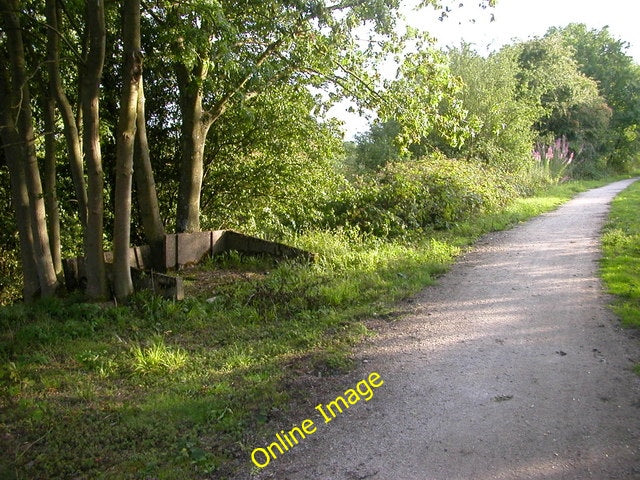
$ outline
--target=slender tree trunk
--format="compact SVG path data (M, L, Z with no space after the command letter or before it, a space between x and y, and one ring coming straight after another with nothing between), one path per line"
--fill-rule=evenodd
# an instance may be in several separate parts
M81 95L82 99L83 125L83 143L87 168L88 187L87 192L88 205L86 255L87 287L87 296L96 299L103 299L107 297L107 287L103 247L103 224L104 202L103 194L104 180L100 143L99 120L99 100L100 86L105 55L105 46L106 36L104 20L104 0L86 0L86 21L89 34L89 48L82 75Z
M67 144L69 163L78 205L78 213L81 224L84 228L86 237L87 213L87 194L83 168L83 159L81 141L73 110L70 102L64 91L60 75L59 54L60 50L59 43L59 35L60 27L58 19L58 11L56 5L56 0L46 0L46 13L48 26L47 41L47 60L50 88L61 114L63 122L65 139Z
M134 157L134 171L138 203L140 210L145 238L152 248L154 258L158 258L161 254L156 248L161 245L165 232L160 213L158 198L151 163L150 154L146 130L145 99L143 85L143 80L141 76L139 86L136 125L137 123Z
M182 116L182 154L181 173L178 196L176 231L181 232L195 232L200 231L200 200L203 176L204 150L207 134L211 124L207 114L203 110L203 97L202 80L207 76L207 67L201 62L192 73L187 71L186 67L181 64L177 66L178 81L180 92L180 105Z
M114 290L117 300L125 300L133 291L129 258L133 164L134 148L136 132L136 121L138 105L138 91L142 74L142 58L140 42L140 0L125 0L123 7L123 85L120 106L120 111L117 129L116 168L114 233Z
M29 199L24 175L24 171L20 162L15 160L20 156L19 149L15 148L7 147L7 143L13 141L6 139L3 134L3 141L5 144L5 154L8 160L11 184L12 200L14 207L20 242L20 249L23 277L23 294L25 301L29 302L37 298L40 292L38 273L36 266L33 248L33 236L31 228Z
M56 191L56 171L55 124L55 101L50 95L46 95L44 102L45 106L43 110L45 133L45 143L44 172L43 179L45 206L47 214L47 221L49 236L49 240L53 264L57 276L60 280L62 276L61 242L60 235L60 220L57 196Z
M23 275L23 294L25 301L30 302L38 296L40 289L38 274L35 262L33 247L33 237L31 227L29 199L23 165L20 160L21 156L20 145L15 126L10 113L10 107L9 84L7 72L1 68L0 73L0 137L2 141L10 175L12 202L19 234L20 250Z
M34 130L30 102L29 79L26 73L26 67L20 22L17 14L18 6L15 2L7 0L0 0L0 8L5 25L6 43L9 56L11 79L10 89L8 97L10 104L9 116L16 120L14 124L17 130L17 137L27 190L29 195L29 210L33 240L33 250L39 281L41 295L46 296L54 294L59 284L55 272L52 259L46 222L46 215L40 174L36 155Z

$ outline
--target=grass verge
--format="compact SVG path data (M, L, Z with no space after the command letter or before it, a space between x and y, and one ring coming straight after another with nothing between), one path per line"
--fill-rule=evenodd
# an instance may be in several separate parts
M603 233L602 242L603 256L601 264L601 275L610 293L617 297L613 307L625 327L640 329L640 220L637 215L640 208L640 182L636 182L620 194L613 202L608 221ZM635 369L640 375L640 364Z
M137 294L127 306L103 306L53 298L28 306L16 305L0 309L0 478L184 479L230 478L240 469L250 468L249 454L262 437L274 433L264 426L281 418L294 395L305 393L286 390L287 380L302 374L327 375L349 369L351 348L369 333L361 320L392 311L394 303L421 289L446 270L463 248L488 231L502 229L553 208L577 193L607 182L573 182L512 203L506 210L458 225L451 230L398 241L362 237L349 232L315 232L287 240L292 244L320 253L316 264L276 263L268 259L248 259L232 254L211 261L205 268L233 272L233 282L215 282L194 290L199 294L182 302L170 302L145 294Z

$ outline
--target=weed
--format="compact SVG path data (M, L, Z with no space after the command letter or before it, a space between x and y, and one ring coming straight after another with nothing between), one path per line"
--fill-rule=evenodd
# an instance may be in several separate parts
M542 172L543 175L549 178L552 182L556 184L560 182L564 179L564 174L573 161L574 153L570 151L568 140L564 136L556 139L554 143L548 146L540 144L536 145L533 156Z
M11 383L18 384L22 382L23 378L15 362L8 362L2 371L2 376L7 378Z
M101 378L106 378L115 374L118 368L118 365L114 358L111 358L108 354L107 350L96 351L90 350L86 350L77 355L76 360L84 367L88 370L96 372Z
M209 474L215 471L217 464L215 456L202 448L197 443L191 442L184 442L181 446L179 456L191 464L198 473Z
M144 348L139 345L134 345L131 349L131 367L134 373L143 375L175 372L186 365L188 358L187 353L181 349L174 349L165 345L163 339L155 339L150 346Z

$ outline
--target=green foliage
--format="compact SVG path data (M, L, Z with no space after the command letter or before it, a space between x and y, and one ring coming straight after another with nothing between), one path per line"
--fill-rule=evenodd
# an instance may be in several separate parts
M588 30L584 24L571 24L566 27L551 29L549 35L561 36L564 42L572 47L580 69L583 73L596 81L600 90L610 109L610 128L602 139L603 147L599 153L606 158L608 167L623 172L632 169L640 151L640 140L637 134L640 111L640 69L631 56L626 53L629 44L613 37L607 28Z
M283 88L272 90L260 96L251 106L226 116L217 125L209 140L206 152L207 173L203 188L203 225L207 228L234 228L271 237L288 232L308 229L319 220L319 207L344 181L336 171L334 160L342 155L342 144L333 124L320 122L309 113L315 105L315 99L305 89Z
M473 129L473 134L470 140L457 150L451 151L443 149L447 153L479 160L491 166L513 173L525 170L530 166L532 145L536 135L534 126L539 117L539 110L531 99L519 94L519 68L517 56L513 50L505 49L486 58L471 50L469 46L464 45L458 49L449 50L449 56L452 72L460 77L464 85L460 98L463 106L468 113L468 120ZM435 144L440 147L441 142Z
M602 239L603 257L601 265L601 274L610 292L618 297L615 306L615 310L621 318L623 325L640 329L640 223L637 217L638 208L640 208L640 183L636 182L619 195L614 201Z
M348 96L362 108L376 108L391 104L382 93L377 70L380 61L402 48L403 39L394 32L399 13L397 0L378 0L374 2L334 4L323 0L309 4L271 0L252 4L199 1L175 3L160 1L145 12L146 42L162 61L149 63L152 71L162 72L178 84L183 93L202 90L205 110L216 120L220 114L242 110L248 101L273 89L291 85L324 88L327 93L323 98L327 105ZM356 41L356 30L364 25L371 28L371 41L366 43ZM173 97L174 105L178 102L174 86L160 83L152 86L162 90L163 97ZM175 72L165 72L168 64Z
M432 136L438 138L442 147L451 149L463 145L473 133L472 125L467 119L467 114L459 97L462 86L459 78L452 74L445 55L434 50L431 39L410 31L393 51L398 67L395 79L384 81L382 92L376 95L377 100L366 106L375 110L377 117L369 131L356 137L357 145L354 158L349 160L356 163L356 171L360 168L374 170L399 159L422 156L432 151L425 147L425 139ZM406 45L413 47L407 50Z
M368 132L356 135L356 146L355 155L353 160L357 166L364 167L371 170L375 170L391 162L399 160L401 156L400 150L396 144L396 140L402 130L401 125L396 120L391 120L387 122L374 122L371 126Z
M544 143L550 144L562 136L569 141L578 162L594 162L602 151L611 115L611 111L604 98L600 95L597 82L583 73L575 56L575 50L558 34L550 33L544 37L529 41L517 46L519 63L521 70L519 75L521 95L534 101L540 107L540 116L536 124L539 136Z
M531 97L543 110L543 114L547 119L555 115L563 115L573 106L599 96L596 82L585 75L580 71L572 49L565 44L561 36L551 34L541 38L537 38L514 46L518 53L520 91L521 95ZM541 128L548 127L542 122Z
M515 192L496 172L472 162L452 160L437 156L420 160L389 163L373 176L361 177L339 195L329 206L328 216L325 221L327 226L333 228L344 226L356 227L360 231L383 237L405 235L434 228L449 228L470 216L493 211L504 205L515 196Z
M160 339L156 339L148 346L143 348L139 345L134 345L131 349L131 354L132 370L136 373L142 375L171 373L185 366L189 356L181 349L173 349L165 345L164 341L161 337Z
M385 82L384 102L377 108L378 117L384 122L395 121L401 128L393 143L400 148L400 152L405 153L412 144L418 144L426 137L435 132L444 144L453 147L462 145L473 132L466 120L466 112L458 98L462 85L459 79L452 74L445 55L434 50L430 45L431 39L418 37L417 42L414 46L418 52L402 52L402 60L399 65L395 80Z

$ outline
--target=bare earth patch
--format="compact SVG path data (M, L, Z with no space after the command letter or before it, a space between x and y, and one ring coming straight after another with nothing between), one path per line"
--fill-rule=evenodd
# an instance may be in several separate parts
M508 231L488 235L443 278L398 308L413 311L399 319L371 321L380 334L363 345L355 358L360 365L353 373L326 378L304 377L304 387L311 394L297 407L293 424L310 417L318 430L272 462L252 478L287 480L371 480L599 479L640 479L640 378L630 370L634 361L640 361L640 342L620 327L598 277L599 236L611 199L631 181L622 181L580 195L562 207ZM378 372L384 382L369 402L360 401L327 424L313 407L333 400L371 372Z
M214 269L195 266L179 271L184 280L185 297L192 297L213 296L226 286L235 284L239 282L248 282L258 280L264 278L268 272L241 271L224 269Z

